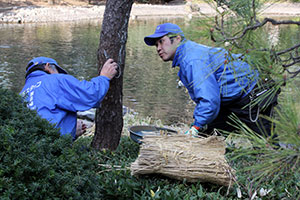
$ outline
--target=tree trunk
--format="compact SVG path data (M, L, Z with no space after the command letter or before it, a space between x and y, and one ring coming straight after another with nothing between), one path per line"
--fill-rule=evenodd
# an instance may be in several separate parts
M100 37L100 42L97 56L98 58L99 72L107 59L105 55L117 62L119 66L118 74L110 82L110 87L108 92L97 111L96 112L96 126L95 135L91 144L94 149L107 149L114 150L118 147L123 127L123 121L122 104L123 96L122 92L123 84L123 75L125 64L125 47L127 39L127 32L129 19L132 6L134 0L107 0L104 15Z

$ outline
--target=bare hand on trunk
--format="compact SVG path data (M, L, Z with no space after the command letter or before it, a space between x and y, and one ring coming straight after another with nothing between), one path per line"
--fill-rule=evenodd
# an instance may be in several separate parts
M118 68L116 61L115 63L113 59L108 59L103 66L101 71L100 74L100 75L108 77L110 79L111 79L116 75L117 71L117 66Z

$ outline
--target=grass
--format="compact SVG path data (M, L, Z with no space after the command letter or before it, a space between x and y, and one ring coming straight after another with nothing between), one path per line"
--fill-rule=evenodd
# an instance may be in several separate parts
M287 171L282 174L275 174L262 180L257 180L257 174L255 170L250 168L258 163L264 161L248 155L239 155L238 159L232 159L230 158L236 156L235 152L228 153L227 155L232 167L237 169L236 184L231 188L204 183L188 183L184 181L173 180L159 175L148 175L137 177L131 176L130 169L130 165L137 157L139 153L139 146L130 139L128 129L131 125L147 125L164 126L160 120L154 120L148 117L144 118L138 115L126 114L124 118L124 129L122 138L119 147L115 152L105 151L98 152L96 157L99 161L99 167L98 172L106 183L103 183L104 197L107 199L264 199L299 199L300 191L300 173L289 173L292 171ZM79 139L76 143L80 143L90 144L92 134ZM172 128L181 131L187 128L186 126L178 127L173 126ZM259 158L262 155L258 154ZM245 143L248 145L249 141ZM242 138L241 141L245 142Z

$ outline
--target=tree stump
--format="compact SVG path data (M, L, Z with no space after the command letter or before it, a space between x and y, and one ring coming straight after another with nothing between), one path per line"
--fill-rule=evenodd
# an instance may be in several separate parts
M207 182L231 187L233 181L234 171L228 164L224 156L225 152L225 142L223 137L213 136L206 138L195 138L185 135L177 135L168 135L148 136L144 136L141 146L138 158L131 165L131 174L135 176L147 174L159 174L179 180L185 180L188 182Z

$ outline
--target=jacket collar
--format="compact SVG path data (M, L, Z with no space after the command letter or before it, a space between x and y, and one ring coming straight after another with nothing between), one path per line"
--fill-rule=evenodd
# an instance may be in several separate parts
M182 58L182 54L185 44L190 40L184 39L177 48L176 51L172 64L172 66L173 68L177 66L179 66L180 60L181 56Z
M45 72L40 70L36 70L38 71L35 71L29 74L26 79L27 80L32 77L35 77L44 75L48 74Z

